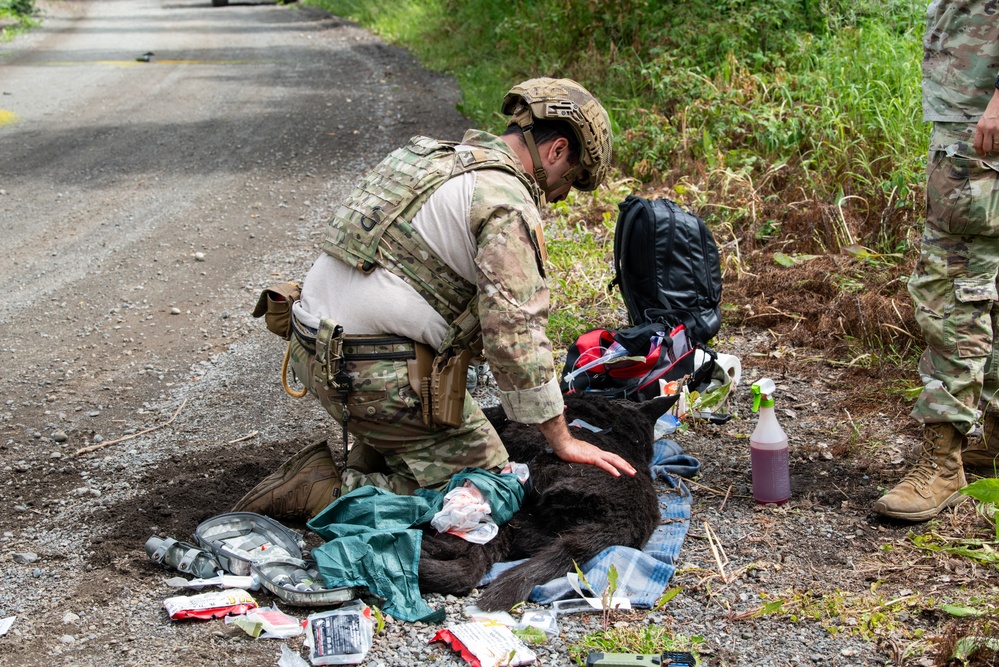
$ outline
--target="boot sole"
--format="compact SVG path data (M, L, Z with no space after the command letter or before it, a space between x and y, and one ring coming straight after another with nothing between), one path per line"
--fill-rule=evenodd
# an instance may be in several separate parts
M925 511L908 513L891 511L886 508L878 510L879 502L874 505L874 511L878 514L885 517L902 520L918 522L927 520L935 516L946 509L956 506L969 497L958 492L954 492L945 502L938 506Z

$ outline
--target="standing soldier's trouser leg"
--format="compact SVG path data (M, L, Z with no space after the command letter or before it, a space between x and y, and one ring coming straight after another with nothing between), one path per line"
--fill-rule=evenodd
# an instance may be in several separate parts
M911 414L925 426L919 455L903 479L874 504L874 511L887 517L922 522L967 498L959 492L966 483L962 462L962 449L969 445L968 435L979 431L980 401L990 405L997 398L989 393L998 386L995 326L996 279L999 266L999 226L995 172L978 161L933 150L928 160L927 213L920 257L908 285L917 318L927 346L918 365L924 388Z
M999 412L999 352L995 335L997 316L994 306L997 298L996 279L999 266L999 174L979 162L955 156L950 158L940 151L930 154L927 188L927 216L920 257L909 283L909 291L927 347L918 365L925 387L911 415L923 424L950 422L966 435L973 430L979 417L979 406Z

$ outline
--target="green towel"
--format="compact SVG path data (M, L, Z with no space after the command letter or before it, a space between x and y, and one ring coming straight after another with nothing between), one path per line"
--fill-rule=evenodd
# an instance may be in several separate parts
M366 486L355 490L334 502L308 523L308 527L328 541L311 552L328 587L363 586L387 601L384 611L401 620L437 623L444 621L444 610L432 610L421 597L418 585L418 565L421 548L422 531L415 527L429 522L442 507L444 493L421 489L413 496L400 496L378 487ZM476 485L490 504L493 518L500 525L509 521L519 508L525 492L515 475L497 475L480 469L466 468L452 478L446 492L469 480Z

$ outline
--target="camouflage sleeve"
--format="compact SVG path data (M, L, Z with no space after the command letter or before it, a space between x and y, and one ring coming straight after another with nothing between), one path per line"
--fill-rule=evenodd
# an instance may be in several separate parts
M483 336L483 350L500 390L500 400L509 418L522 423L539 423L563 413L563 403L555 372L551 345L546 334L550 295L540 264L540 247L532 237L531 230L540 227L540 214L524 188L514 177L497 170L482 170L477 173L470 213L472 228L478 243L477 257L478 307Z
M999 24L994 13L994 0L932 0L928 5L926 29L924 34L923 83L924 120L940 122L977 122L995 91L994 82L999 64Z

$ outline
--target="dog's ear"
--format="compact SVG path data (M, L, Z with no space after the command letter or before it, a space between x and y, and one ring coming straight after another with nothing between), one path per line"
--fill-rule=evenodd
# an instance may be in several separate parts
M647 401L638 404L638 410L649 423L653 424L675 404L679 398L679 394L674 395L663 396Z

